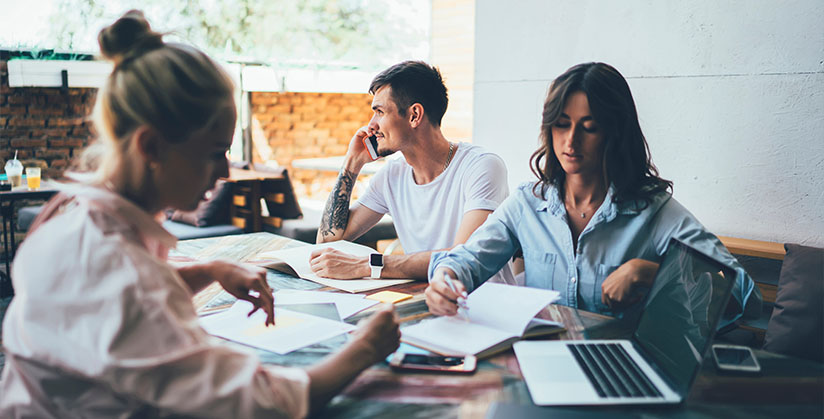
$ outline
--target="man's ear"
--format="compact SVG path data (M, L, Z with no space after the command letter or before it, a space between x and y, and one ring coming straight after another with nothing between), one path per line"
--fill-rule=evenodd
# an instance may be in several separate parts
M166 143L160 133L149 126L143 125L136 129L133 134L133 143L136 150L145 161L150 164L156 163L160 163L165 153L165 149Z
M417 128L423 121L424 115L424 110L423 106L419 103L413 103L409 108L409 123L412 128Z

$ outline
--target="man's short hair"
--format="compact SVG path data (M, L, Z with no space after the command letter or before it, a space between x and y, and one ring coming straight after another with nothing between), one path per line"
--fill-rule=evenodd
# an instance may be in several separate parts
M401 116L405 116L407 109L415 103L419 103L423 106L425 114L433 126L439 127L448 104L448 96L446 87L443 82L441 74L437 68L422 61L404 61L390 67L379 74L372 81L369 88L369 93L374 94L381 88L387 85L391 86L392 92L392 98L396 105Z

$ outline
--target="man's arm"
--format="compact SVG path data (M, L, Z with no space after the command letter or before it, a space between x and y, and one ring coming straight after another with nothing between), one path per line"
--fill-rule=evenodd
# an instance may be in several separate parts
M316 243L330 242L340 240L353 240L367 231L379 221L382 215L362 206L350 210L351 195L358 176L362 168L370 159L362 143L362 139L368 136L368 127L361 127L351 139L343 165L335 185L326 203L316 238Z
M349 219L349 205L353 188L358 175L344 168L341 171L334 187L326 203L322 216L321 223L318 230L316 241L318 243L339 240L343 238Z
M343 170L326 204L318 231L316 243L322 243L340 240L355 240L379 222L383 215L361 205L357 205L353 208L349 207L355 177Z
M487 218L493 212L488 210L474 210L466 212L462 219L453 246L447 249L438 249L402 255L388 255L384 257L384 267L381 273L381 278L403 278L426 279L430 256L433 251L448 250L457 245L465 242L469 237ZM349 279L369 276L371 272L369 267L367 258L351 255L332 249L324 249L313 252L310 263L314 272L320 276L339 279Z

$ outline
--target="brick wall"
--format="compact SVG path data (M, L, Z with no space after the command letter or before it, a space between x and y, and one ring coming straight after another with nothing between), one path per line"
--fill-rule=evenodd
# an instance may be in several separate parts
M303 170L291 167L292 160L305 158L341 156L346 153L349 141L358 128L367 124L372 115L371 106L372 97L368 94L273 92L255 92L251 97L253 116L253 139L256 151L256 160L275 160L280 165L289 167L294 186L298 196L325 201L337 177L336 171ZM355 198L360 193L365 177L361 176L361 181L353 194Z
M59 88L10 88L8 84L7 60L0 60L0 167L18 151L18 158L26 165L39 165L47 170L42 174L44 178L60 177L72 158L78 154L88 143L92 135L90 131L91 122L86 120L94 103L95 89L69 89L64 95Z
M0 171L7 160L13 158L16 150L19 160L26 166L41 166L43 178L60 178L72 159L78 155L88 144L93 135L90 130L91 122L86 119L93 106L96 89L70 89L64 94L57 88L36 88L32 87L10 88L6 57L0 57ZM38 205L43 201L18 201L15 206L16 211L25 206ZM25 234L12 229L16 241L19 245Z

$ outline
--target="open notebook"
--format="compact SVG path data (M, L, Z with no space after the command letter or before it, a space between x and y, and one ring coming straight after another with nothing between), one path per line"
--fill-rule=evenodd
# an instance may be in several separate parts
M369 247L342 240L328 243L303 246L262 253L258 255L258 259L271 261L262 263L262 266L273 269L327 286L353 293L358 293L405 283L413 281L409 279L373 279L369 278L345 280L339 280L320 277L313 272L310 265L311 253L317 249L326 248L332 248L352 255L366 257L376 251Z
M562 331L563 327L560 323L533 318L542 309L559 298L557 291L507 285L487 282L470 294L467 299L468 316L461 315L431 319L402 329L402 341L443 355L475 355L480 358L485 357L509 348L513 343L522 337L556 333Z

